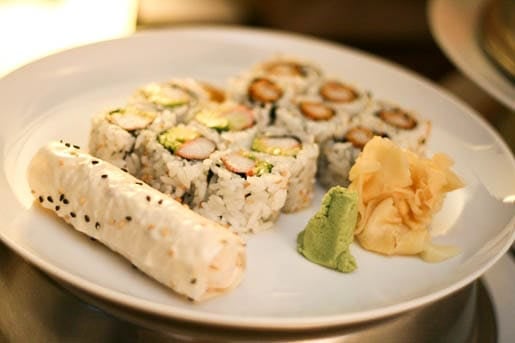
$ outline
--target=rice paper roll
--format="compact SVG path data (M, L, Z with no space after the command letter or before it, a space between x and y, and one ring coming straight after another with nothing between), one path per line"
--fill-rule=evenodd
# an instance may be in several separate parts
M56 142L52 142L39 150L32 160L28 170L28 181L36 201L42 206L52 211L79 231L97 240L124 257L143 272L180 294L194 301L201 301L225 292L237 286L241 279L245 268L245 248L241 239L222 226L198 215L169 197L163 194L109 163L98 159L71 146Z
M195 211L208 218L218 222L228 227L236 233L256 233L270 228L276 221L286 201L289 172L286 167L269 161L266 155L238 149L215 152L210 158L212 162L210 172L206 201L202 202Z
M275 127L268 127L254 138L252 145L252 150L269 155L268 159L274 164L283 165L289 170L290 174L288 184L287 197L282 212L288 213L296 212L310 206L314 194L315 178L317 167L317 160L319 152L318 145L314 143L312 137L293 134L283 128Z
M141 160L141 167L138 177L153 187L170 196L176 200L191 207L196 207L206 196L208 174L210 163L209 157L216 149L216 142L205 136L196 128L190 125L180 124L160 133L149 131L142 132L138 138L136 152Z

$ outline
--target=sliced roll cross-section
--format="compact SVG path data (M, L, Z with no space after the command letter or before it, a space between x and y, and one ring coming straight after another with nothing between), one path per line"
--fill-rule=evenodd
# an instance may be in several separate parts
M196 211L209 218L229 227L232 231L240 233L247 232L252 233L268 229L275 223L286 201L288 179L290 174L287 168L276 164L268 159L266 155L246 150L229 150L221 152L215 152L211 157L212 162L210 170L211 176L208 187L206 201L202 202Z

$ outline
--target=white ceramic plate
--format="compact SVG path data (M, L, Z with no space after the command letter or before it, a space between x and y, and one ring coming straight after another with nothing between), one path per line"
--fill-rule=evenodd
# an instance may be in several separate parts
M477 84L481 88L511 109L515 111L515 85L495 66L482 49L479 43L478 31L481 26L480 22L483 8L488 2L484 0L432 0L429 6L429 17L433 35L441 48L460 70Z
M1 145L0 202L2 212L0 237L15 251L52 276L96 297L138 310L169 318L180 318L197 322L246 328L303 329L348 324L391 315L438 299L476 279L504 253L514 239L514 205L506 203L515 196L515 162L506 146L492 129L468 108L430 83L411 73L373 57L341 46L291 35L251 30L204 27L146 33L71 50L40 60L12 73L0 81L1 113ZM388 258L364 251L355 244L352 248L360 268L352 274L342 274L308 262L295 251L295 238L319 204L321 189L312 208L294 215L283 215L274 229L250 238L248 248L248 268L242 284L230 293L202 304L190 304L132 268L127 262L99 244L91 241L52 216L34 207L25 177L28 162L38 148L51 139L63 139L86 147L91 115L99 111L122 103L135 88L149 81L164 80L171 77L192 76L223 85L227 78L263 59L282 52L303 57L320 63L328 72L372 91L377 96L398 102L432 120L434 129L429 145L430 151L444 151L456 160L456 170L467 183L467 187L449 196L441 213L434 221L435 227L451 231L435 241L460 246L460 255L444 263L428 264L411 257Z

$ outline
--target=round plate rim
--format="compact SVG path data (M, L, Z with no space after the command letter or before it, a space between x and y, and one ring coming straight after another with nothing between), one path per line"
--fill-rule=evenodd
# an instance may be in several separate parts
M377 309L333 315L297 318L269 317L241 317L234 315L224 315L208 313L199 313L193 310L179 309L169 305L158 304L119 292L86 280L70 272L63 270L39 257L10 239L0 229L0 239L11 249L30 263L56 279L95 297L134 310L172 320L186 321L201 324L239 329L278 330L305 330L344 326L373 321L398 314L435 301L460 289L478 278L503 256L515 239L515 231L513 231L510 239L506 239L503 246L495 256L481 268L452 285L427 295ZM511 157L512 166L515 171L515 160L506 144L489 124L468 106L430 81L396 64L353 48L312 37L274 30L255 29L235 26L191 26L162 30L151 30L128 37L99 42L63 51L40 59L19 68L0 79L0 85L19 73L30 67L34 67L46 61L73 51L79 51L85 48L101 48L105 45L144 36L165 35L178 32L203 33L207 30L217 34L239 31L239 34L272 36L314 44L344 51L383 65L432 89L447 101L460 108L463 115L467 115L490 134L503 153ZM505 228L515 226L515 213ZM9 189L0 191L2 197L9 193Z

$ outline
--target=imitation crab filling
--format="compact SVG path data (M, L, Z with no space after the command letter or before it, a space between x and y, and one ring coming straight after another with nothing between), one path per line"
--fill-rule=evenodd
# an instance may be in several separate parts
M326 105L321 102L313 101L302 101L299 105L299 109L304 116L310 119L317 121L323 121L331 119L335 115L335 111L330 107Z
M151 84L142 89L142 94L151 102L158 105L171 108L187 104L191 102L194 98L194 95L188 90L180 86L175 84L171 84L163 87L158 84Z
M133 106L133 107L120 108L109 112L107 116L107 120L113 124L117 125L122 128L128 131L138 130L143 129L150 125L155 118L156 114L150 110L147 111L142 105L137 107Z
M266 153L271 155L288 156L296 156L302 148L300 140L295 137L291 136L259 136L261 137L256 137L253 141L251 149L255 151Z
M198 113L195 118L197 121L208 127L216 130L220 132L225 131L239 131L247 129L255 125L254 113L250 108L240 105L226 109L210 109L206 108Z
M241 151L243 152L235 152L225 155L221 159L226 169L230 171L243 177L252 176L261 176L271 172L273 165L265 161L256 158L253 154Z
M349 86L337 81L326 81L320 88L319 92L322 97L327 101L339 103L346 103L354 101L358 96L358 92Z
M280 99L283 95L283 91L277 84L270 80L263 78L260 78L253 80L248 89L248 95L251 100L256 102L267 103L272 103Z
M388 108L379 111L375 114L385 122L397 128L408 130L414 129L417 125L417 122L415 118L403 110L397 107L395 108Z
M292 62L282 61L280 62L272 62L266 65L265 70L268 74L281 77L304 77L306 73L303 66L299 64Z
M177 126L160 133L157 138L158 142L174 154L189 160L203 160L209 157L211 153L215 150L215 143L208 139L202 136L196 131L190 128L183 126Z

